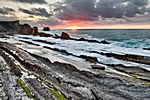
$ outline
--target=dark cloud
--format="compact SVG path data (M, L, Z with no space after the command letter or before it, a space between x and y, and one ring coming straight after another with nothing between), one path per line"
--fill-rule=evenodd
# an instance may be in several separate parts
M66 0L62 6L57 6L55 10L53 11L56 12L56 17L60 18L58 19L67 20L77 19L84 20L94 20L98 19L96 18L97 16L95 12L94 14L95 10L94 7L95 3L94 5L95 1L94 3L95 0Z
M30 10L25 9L21 8L18 9L24 13L31 15L41 16L44 17L48 17L52 15L52 14L47 12L45 8L33 8Z
M1 8L0 9L0 14L8 14L12 12L14 12L16 11L11 8L5 7Z
M118 17L120 18L124 16L129 17L133 17L137 14L142 14L146 11L144 9L147 4L148 4L148 0L141 0L143 1L139 0L100 0L96 5L97 13L98 11L100 15L105 18L114 17L118 18Z
M148 1L150 0L66 0L60 4L55 6L54 13L56 17L62 20L70 20L74 19L87 20L96 20L100 17L107 18L118 18L129 17L133 17L137 15L138 14L144 14L146 11L145 6L148 5Z
M33 4L34 3L43 4L48 3L44 0L9 0L12 1L25 3L28 3Z

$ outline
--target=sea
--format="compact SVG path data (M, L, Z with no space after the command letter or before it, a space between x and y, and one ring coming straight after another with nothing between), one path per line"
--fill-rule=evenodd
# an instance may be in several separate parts
M150 48L150 30L148 29L141 29L143 30L137 29L125 29L127 30L120 29L116 30L112 29L108 29L100 30L99 29L95 30L88 29L88 30L83 29L82 31L82 29L78 30L71 30L67 29L69 30L51 30L52 35L53 34L57 34L59 35L62 33L60 32L65 32L69 33L72 37L79 38L83 37L86 38L90 39L105 40L112 42L112 43L122 47L131 48Z
M89 30L57 30L45 31L39 30L40 32L44 32L46 33L56 35L54 34L61 35L62 32L67 32L71 37L75 38L79 38L83 37L87 39L91 39L100 41L104 40L110 43L111 44L90 43L92 42L80 41L68 40L56 39L52 37L44 37L28 35L15 35L18 37L28 37L33 39L31 40L42 40L56 43L53 45L46 44L42 43L38 43L43 46L47 46L52 48L56 48L61 50L65 50L70 53L77 56L84 55L95 57L97 57L99 62L101 62L104 64L121 64L127 66L139 66L147 69L150 70L150 65L133 62L129 61L119 60L111 57L107 57L99 54L89 52L92 51L107 53L113 53L121 55L130 54L134 55L138 55L148 57L150 57L150 50L145 50L145 48L150 48L150 30L106 30L91 30L87 29ZM76 58L71 56L67 56L68 60L69 59L78 59ZM66 55L63 54L63 56L66 56Z

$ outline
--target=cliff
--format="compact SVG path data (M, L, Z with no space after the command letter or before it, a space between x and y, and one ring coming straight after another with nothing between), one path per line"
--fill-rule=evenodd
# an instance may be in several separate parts
M30 25L26 24L23 24L23 25L19 23L19 20L15 20L17 21L0 21L0 32L10 32L14 33L27 34L31 34L32 33L32 29Z

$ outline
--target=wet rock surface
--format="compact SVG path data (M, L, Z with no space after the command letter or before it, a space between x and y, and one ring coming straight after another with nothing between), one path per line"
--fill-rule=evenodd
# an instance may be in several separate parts
M91 65L93 69L105 70L106 68L102 66L98 65Z
M119 77L114 77L110 74L106 72L100 73L94 73L82 70L79 70L74 66L70 64L63 63L58 61L53 63L48 59L37 55L29 53L15 46L15 45L3 42L0 42L0 54L5 61L8 65L8 69L7 69L9 73L8 72L6 76L10 79L8 79L3 76L7 83L13 76L13 82L15 83L8 84L7 88L8 87L12 85L10 84L17 84L16 79L20 78L24 80L29 89L33 93L30 93L39 99L50 99L54 100L60 98L60 97L65 99L74 100L109 100L148 100L150 97L149 92L150 94L150 88L149 81L141 80L138 78L137 80L136 77L126 77L126 79L121 78L121 76ZM149 71L142 69L137 69L134 67L130 67L118 65L108 65L113 68L129 74L130 75L136 74L139 77L143 75L145 78L146 74L148 79ZM21 93L25 99L27 96L23 90L19 85L17 91L12 89L12 91L16 93L16 92L20 90L23 92L17 94L21 95ZM4 92L6 93L6 97L11 97L10 93L10 89L6 88ZM98 60L91 57L85 56L83 56L89 61L96 61ZM133 83L133 79L134 80L138 81L135 83ZM98 66L93 66L93 68L98 68ZM35 78L31 78L32 74ZM17 100L14 97L13 100ZM9 76L12 75L12 77ZM19 95L18 98L20 97Z
M82 58L88 61L93 62L98 62L98 59L95 57L88 56L84 55L80 55L80 58Z
M142 48L145 50L150 50L150 48Z

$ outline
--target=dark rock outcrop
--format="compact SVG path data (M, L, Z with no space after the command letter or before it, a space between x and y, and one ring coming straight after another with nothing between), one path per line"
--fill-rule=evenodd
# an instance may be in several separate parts
M79 41L85 41L95 43L110 44L110 43L105 40L101 41L95 40L86 39L82 37L83 38L78 39L74 39L74 40Z
M61 36L60 36L56 34L55 34L54 38L56 38L60 39L58 38L63 39L69 40L80 41L84 41L94 43L98 43L107 44L111 44L105 40L100 41L91 39L87 39L83 37L82 37L78 39L70 37L70 35L68 33L64 32L62 32Z
M52 37L54 35L43 33L44 32L39 32L35 34L31 34L35 36L48 37Z
M82 38L76 40L79 41L84 41L96 43L98 43L100 42L96 40L92 40L86 39L82 37Z
M80 58L82 58L88 61L93 62L98 62L98 59L95 57L88 56L84 55L80 55Z
M33 29L33 34L37 34L38 32L38 27L34 26Z
M49 27L45 27L44 26L43 31L50 31L50 28Z
M90 66L94 69L105 70L105 67L98 65L92 65Z
M22 34L32 34L33 31L30 25L26 24L21 25L23 24L19 24L19 20L16 21L0 21L0 31L3 32L17 33Z
M103 40L99 43L106 44L111 44L105 40Z
M29 24L26 24L22 25L17 26L19 27L19 31L16 33L23 34L32 34L33 30Z
M68 33L64 32L62 32L61 36L59 36L55 34L56 39L57 38L66 39L71 39L70 35Z
M17 28L17 30L19 30L18 25L19 27L19 20L15 21L0 21L0 32L11 32L9 31L15 32Z
M150 48L142 48L145 50L150 50Z

